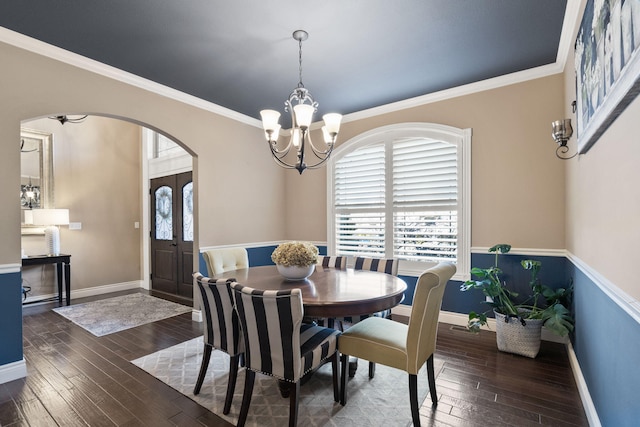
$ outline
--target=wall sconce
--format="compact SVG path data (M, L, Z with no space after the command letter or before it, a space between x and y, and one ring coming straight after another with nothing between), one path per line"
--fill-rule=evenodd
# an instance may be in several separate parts
M25 212L25 223L35 225L48 226L45 230L45 238L48 252L47 256L56 256L60 255L60 237L58 225L69 225L69 209L33 209Z
M558 145L556 152L556 156L561 159L565 160L570 159L576 156L577 152L571 156L564 156L569 150L567 143L570 138L573 134L573 130L571 124L571 119L565 119L552 122L552 136L554 140Z

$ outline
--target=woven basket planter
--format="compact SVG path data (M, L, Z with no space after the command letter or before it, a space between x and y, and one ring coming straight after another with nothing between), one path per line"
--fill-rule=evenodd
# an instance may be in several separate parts
M497 346L500 351L516 354L532 358L536 357L539 351L541 342L541 329L544 322L540 319L525 319L526 325L522 325L519 319L510 317L507 323L506 316L494 311L496 322L496 330Z

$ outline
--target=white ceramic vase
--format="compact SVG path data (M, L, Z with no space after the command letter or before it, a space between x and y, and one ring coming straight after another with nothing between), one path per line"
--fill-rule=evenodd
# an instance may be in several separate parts
M303 280L310 276L314 272L315 268L315 264L308 266L287 266L276 264L278 272L287 280L293 281L296 280Z

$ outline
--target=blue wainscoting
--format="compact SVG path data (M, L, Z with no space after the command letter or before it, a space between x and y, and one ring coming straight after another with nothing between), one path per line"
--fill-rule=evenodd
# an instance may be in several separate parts
M583 376L602 426L637 426L640 421L640 406L637 401L640 394L640 322L626 311L617 303L599 286L579 268L571 262L568 270L575 280L574 305L576 328L572 339L575 353Z
M503 279L521 291L523 295L528 292L529 272L521 267L520 262L525 259L534 259L542 262L542 267L539 276L543 283L554 288L567 286L570 282L570 273L567 267L567 261L565 257L542 256L532 256L505 254L499 257L499 266L503 271ZM442 310L466 314L470 311L483 312L488 307L482 303L484 297L481 291L474 291L460 292L461 281L451 281L446 288L442 306ZM273 265L271 254L277 245L270 245L251 247L247 247L250 266ZM411 305L415 288L417 277L412 276L398 275L408 284L402 304ZM471 257L472 266L483 267L490 267L494 262L494 254L479 254L473 253ZM204 275L207 271L206 263L201 252L199 258L200 270ZM320 254L326 254L327 245L318 245Z
M21 274L17 272L0 274L0 366L19 361L23 359L22 344L22 329Z
M530 272L524 269L520 264L522 260L529 259L540 261L542 265L538 276L542 283L553 288L568 287L571 282L571 275L567 268L568 262L565 257L521 255L509 254L499 254L498 267L503 271L502 278L510 288L524 296L530 293L529 283L530 279ZM471 311L483 312L490 308L482 302L486 299L481 290L460 291L461 282L451 280L445 290L442 306L443 311L467 314ZM488 268L495 264L495 255L487 253L471 253L471 263L472 267Z
M272 265L274 264L271 259L272 252L276 249L277 245L270 245L254 247L246 247L250 266L257 266ZM202 253L199 253L199 264L200 268L199 270L203 275L208 270ZM317 245L320 254L326 254L326 245Z

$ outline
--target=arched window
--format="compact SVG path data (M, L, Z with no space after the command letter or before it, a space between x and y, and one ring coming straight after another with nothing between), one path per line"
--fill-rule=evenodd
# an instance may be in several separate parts
M336 255L342 255L399 258L401 274L418 274L431 264L446 260L457 264L457 278L468 275L470 251L470 158L471 130L426 123L408 123L382 127L357 136L338 147L328 165L328 178L329 200L328 209L329 251Z

